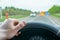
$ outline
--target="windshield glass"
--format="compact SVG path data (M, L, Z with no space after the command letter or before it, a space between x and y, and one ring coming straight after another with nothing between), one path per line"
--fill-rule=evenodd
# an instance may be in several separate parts
M56 26L60 25L60 0L0 0L0 23L4 21L5 19L10 18L14 18L19 19L19 21L32 22L38 22L47 24L52 25L58 25Z
M3 39L11 39L12 37L12 40L60 40L60 0L0 0L0 40Z

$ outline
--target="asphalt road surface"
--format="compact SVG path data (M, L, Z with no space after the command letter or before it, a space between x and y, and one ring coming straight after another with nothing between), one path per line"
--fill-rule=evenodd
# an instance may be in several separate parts
M51 20L53 19L51 19L47 16L42 16L30 17L31 16L28 17L19 19L20 21L24 21L28 23L29 22L35 22L44 23L50 25L57 25Z
M37 16L33 17L27 16L29 17L23 18L18 19L21 21L25 21L26 23L31 22L33 22L44 23L49 25L60 26L58 25L53 21L51 21L53 20L49 18L51 17L45 16ZM0 22L0 26L2 23L4 22Z

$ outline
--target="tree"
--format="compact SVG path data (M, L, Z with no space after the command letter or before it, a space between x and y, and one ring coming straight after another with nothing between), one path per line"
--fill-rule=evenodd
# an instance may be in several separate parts
M54 5L50 10L49 8L49 12L52 13L60 13L60 6L58 6Z
M16 8L14 7L4 7L6 8L2 10L3 15L5 15L6 12L10 13L8 14L11 15L28 15L32 12L29 10Z

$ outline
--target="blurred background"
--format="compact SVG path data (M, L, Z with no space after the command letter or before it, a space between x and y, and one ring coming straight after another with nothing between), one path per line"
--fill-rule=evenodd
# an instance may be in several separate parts
M10 18L18 18L16 19L25 18L27 17L30 18L29 16L35 16L33 17L38 16L44 16L43 19L44 21L44 17L47 16L50 18L53 18L50 20L52 20L58 24L60 25L59 21L60 19L60 0L0 0L0 22L4 21L6 18L6 16ZM31 19L32 19L32 18L31 17Z

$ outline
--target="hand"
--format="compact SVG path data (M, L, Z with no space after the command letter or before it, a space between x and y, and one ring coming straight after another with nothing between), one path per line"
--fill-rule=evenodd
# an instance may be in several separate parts
M10 39L16 35L17 37L18 35L19 34L22 32L16 33L25 26L25 22L23 21L24 22L20 22L15 19L11 20L13 19L7 19L7 21L5 23L8 29L7 33L6 36L7 34L6 39Z

